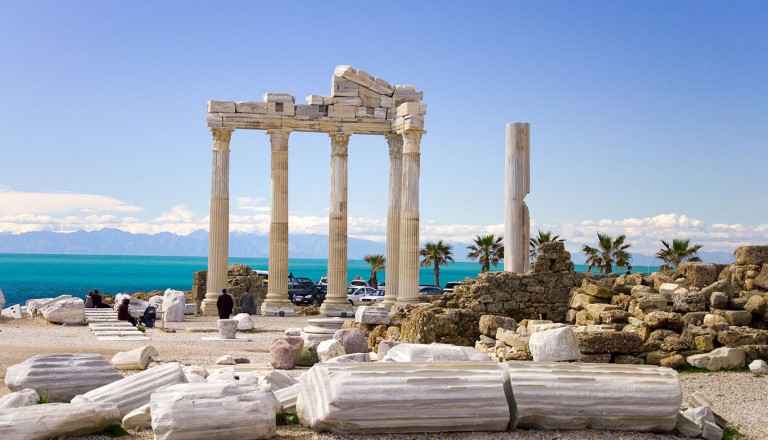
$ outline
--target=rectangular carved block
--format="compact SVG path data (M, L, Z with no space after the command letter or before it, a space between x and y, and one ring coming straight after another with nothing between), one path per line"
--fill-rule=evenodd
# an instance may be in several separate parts
M331 95L334 97L340 97L344 96L351 97L357 97L358 95L360 86L346 79L340 78L334 76L332 79L332 91Z
M328 107L328 116L338 118L354 118L356 115L356 107L352 106L338 105L332 105Z
M237 114L238 113L268 114L268 103L262 102L236 102L235 105Z
M208 113L235 113L236 109L235 102L231 101L221 101L209 100L208 103Z

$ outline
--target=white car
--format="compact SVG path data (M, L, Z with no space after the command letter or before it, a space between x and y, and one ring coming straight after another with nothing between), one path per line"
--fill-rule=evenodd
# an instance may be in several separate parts
M359 279L356 279L351 281L348 287L350 288L357 287L370 287L370 285L367 281Z
M381 289L377 289L373 294L361 297L358 302L362 305L366 305L368 304L382 302L385 296L385 290Z
M365 296L369 296L375 294L376 290L370 287L350 287L347 292L348 300L351 304L356 305L361 302L361 298Z

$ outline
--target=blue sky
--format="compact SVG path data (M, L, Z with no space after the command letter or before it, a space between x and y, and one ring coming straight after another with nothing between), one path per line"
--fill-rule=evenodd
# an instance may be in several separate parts
M397 84L415 84L429 105L421 151L421 238L466 242L477 234L503 232L505 123L531 122L531 193L527 198L533 226L562 235L571 250L595 241L595 232L625 233L637 252L654 253L663 238L687 237L713 251L729 251L741 244L768 243L768 3L752 1L609 2L197 2L0 1L0 232L92 230L110 226L134 232L188 232L208 226L212 137L204 125L207 100L260 100L264 92L291 92L301 104L309 94L329 94L333 67L346 63ZM330 140L323 134L293 133L289 142L289 207L291 231L327 234ZM388 168L387 143L382 137L352 136L349 155L349 234L381 241L385 233ZM270 195L268 135L257 131L236 131L232 138L230 193L232 230L268 232Z

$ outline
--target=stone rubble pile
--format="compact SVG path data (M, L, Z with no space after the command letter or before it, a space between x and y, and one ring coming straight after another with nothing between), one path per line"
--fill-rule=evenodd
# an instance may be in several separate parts
M252 270L250 266L242 264L234 264L228 267L226 288L228 292L233 298L234 305L233 314L237 314L241 312L239 305L240 296L247 291L251 292L257 306L261 306L267 294L267 288L262 277ZM201 310L201 304L205 297L207 285L207 270L201 270L193 273L192 297L197 305L197 310Z

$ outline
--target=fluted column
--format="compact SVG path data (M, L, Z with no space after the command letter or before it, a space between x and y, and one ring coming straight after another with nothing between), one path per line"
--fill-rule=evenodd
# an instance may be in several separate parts
M348 145L350 134L346 133L331 133L331 180L329 226L328 284L327 296L320 308L326 316L339 316L343 312L351 313L351 306L347 299L347 204L348 182Z
M385 297L382 305L389 308L396 303L398 296L400 239L399 241L400 227L403 153L403 139L401 134L391 134L386 136L389 146L390 167L389 174L389 190L387 220L386 251L386 282Z
M528 207L523 200L530 190L530 123L507 123L506 128L505 200L504 271L522 274L529 270L530 261L529 257L530 225Z
M399 273L397 297L397 303L405 304L418 302L419 295L418 291L419 279L419 186L420 164L420 141L423 131L405 131L403 137L402 182L401 199Z
M230 142L233 129L211 129L213 140L210 211L209 222L209 244L207 282L206 294L201 306L202 313L206 315L217 315L216 302L227 282L229 224L229 164Z
M270 137L271 151L271 170L272 190L268 269L269 273L268 293L262 308L262 313L267 315L276 314L282 311L287 314L292 314L293 308L288 298L288 146L289 130L276 129L266 131Z

